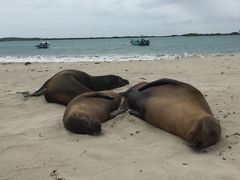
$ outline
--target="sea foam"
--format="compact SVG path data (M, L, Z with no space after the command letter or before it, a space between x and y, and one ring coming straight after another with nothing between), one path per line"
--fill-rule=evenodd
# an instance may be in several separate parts
M33 56L0 56L0 62L6 62L4 63L13 62L19 63L24 62L99 62L126 61L130 61L141 60L145 61L158 60L171 60L183 58L200 58L205 56L198 54L190 54L184 53L182 54L175 54L171 55L169 54L163 55L165 54L155 55L137 55L125 56L121 55L93 56L43 56L39 55Z

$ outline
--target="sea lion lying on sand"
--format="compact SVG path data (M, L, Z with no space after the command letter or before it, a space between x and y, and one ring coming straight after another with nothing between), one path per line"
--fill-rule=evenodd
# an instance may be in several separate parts
M213 114L207 102L201 92L197 89L189 84L171 79L160 79L150 83L144 82L137 84L124 93L123 94L127 97L130 110L130 113L138 117L155 126L181 137L191 145L196 148L203 148L215 144L220 139L221 133L221 127L218 121L213 116Z
M101 133L101 123L113 118L117 115L126 111L124 101L121 102L121 96L117 93L110 91L100 91L96 92L90 92L82 94L74 98L68 105L64 113L63 122L66 129L74 133L95 135Z
M59 72L45 82L41 88L35 92L31 94L28 92L22 92L22 93L25 97L32 96L39 96L44 95L47 101L50 102L58 103L63 105L67 105L72 99L81 94L86 92L95 91L111 90L112 89L121 87L126 85L129 84L129 81L120 77L115 75L95 76L88 75L87 73L81 71L75 70L64 70Z

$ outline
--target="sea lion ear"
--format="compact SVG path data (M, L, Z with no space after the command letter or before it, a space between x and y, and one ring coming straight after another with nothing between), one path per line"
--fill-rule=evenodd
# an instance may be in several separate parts
M159 86L169 84L173 85L177 85L181 84L181 82L173 79L172 79L165 78L161 79L151 82L140 88L139 87L139 91L142 91L148 88L155 86Z

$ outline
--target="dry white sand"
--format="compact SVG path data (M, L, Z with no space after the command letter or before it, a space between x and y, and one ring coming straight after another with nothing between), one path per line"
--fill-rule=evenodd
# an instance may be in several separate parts
M109 63L103 62L99 64L91 63L76 63L72 64L64 63L36 63L26 66L22 64L0 64L0 180L11 179L31 180L36 179L50 180L60 178L68 180L115 180L178 179L225 179L229 180L240 179L240 111L239 105L240 99L240 60L239 55L226 55L217 57L193 58L188 58L173 60L125 62L115 62ZM122 91L143 80L150 81L165 77L180 80L191 84L198 88L204 94L214 113L216 118L220 120L222 128L222 137L219 143L215 145L200 151L194 151L180 138L154 127L135 117L125 113L103 124L103 135L98 137L94 136L72 134L64 129L62 119L65 107L57 104L47 103L43 97L24 98L21 94L15 92L28 90L33 91L37 89L51 76L63 69L76 69L84 71L92 75L115 74L129 79L130 85L117 91Z

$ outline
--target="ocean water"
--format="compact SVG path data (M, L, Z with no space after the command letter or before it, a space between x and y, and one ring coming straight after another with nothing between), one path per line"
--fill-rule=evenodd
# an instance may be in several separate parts
M191 37L163 37L149 38L151 43L150 46L134 46L130 44L130 39L126 38L112 39L93 39L71 40L54 40L50 41L50 48L46 49L38 49L34 46L41 41L10 41L0 42L0 62L24 62L28 61L33 62L71 62L94 61L113 61L144 60L149 60L172 59L182 57L194 56L195 57L200 57L208 55L231 54L240 53L240 35L235 36L213 36Z

